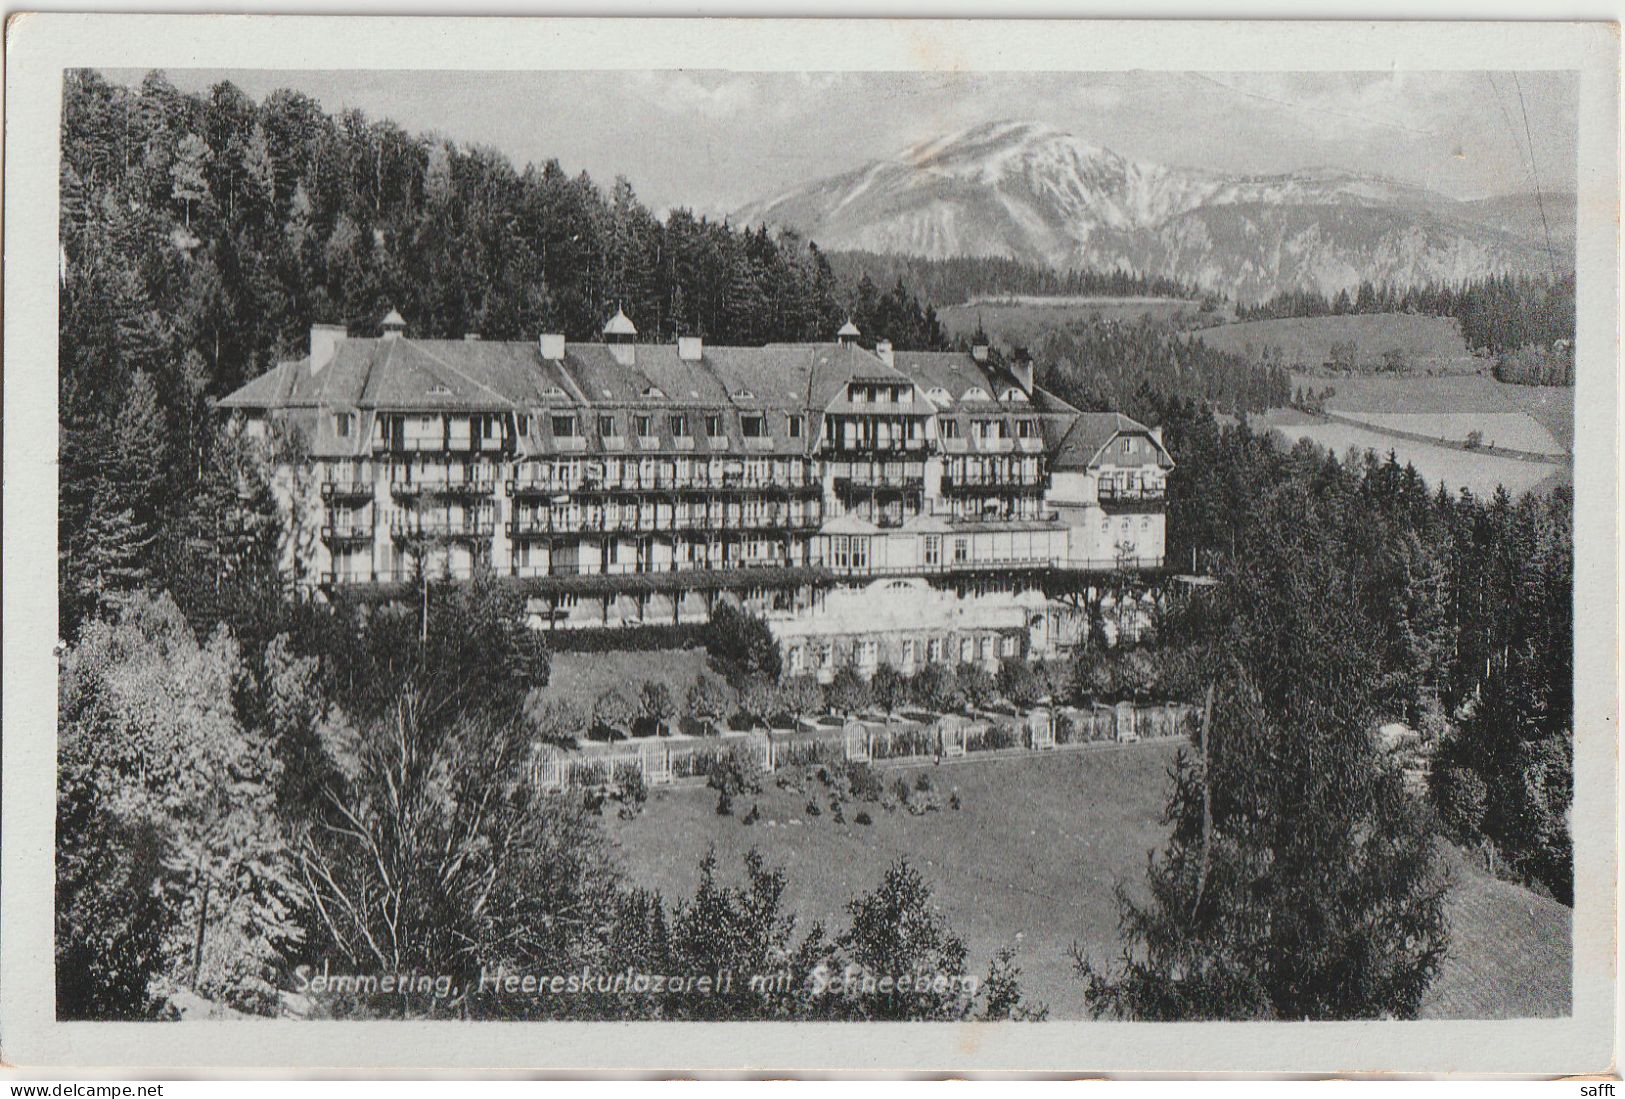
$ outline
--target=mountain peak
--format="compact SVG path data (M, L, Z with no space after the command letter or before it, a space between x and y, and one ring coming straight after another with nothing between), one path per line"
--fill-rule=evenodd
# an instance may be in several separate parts
M1325 167L1272 175L1229 174L1133 161L1046 122L999 118L915 143L897 154L739 210L738 219L795 228L828 248L935 256L1003 256L1060 267L1116 268L1182 279L1244 299L1299 287L1331 292L1362 281L1423 282L1537 268L1542 261L1526 232L1490 221L1491 211L1384 177Z

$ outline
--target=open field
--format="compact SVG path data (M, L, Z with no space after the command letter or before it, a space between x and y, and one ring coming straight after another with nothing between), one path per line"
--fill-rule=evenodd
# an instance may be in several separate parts
M753 847L787 874L786 904L798 915L798 936L820 921L835 934L846 927L845 901L876 886L888 863L905 855L927 880L948 922L969 943L971 968L980 975L1001 945L1015 945L1026 996L1050 1006L1053 1018L1083 1018L1084 1000L1067 950L1075 942L1097 960L1118 954L1114 883L1142 884L1147 853L1160 847L1167 833L1160 821L1175 744L1149 742L1064 753L884 770L885 780L928 773L938 792L959 791L963 807L915 816L867 805L873 825L853 823L859 804L848 800L845 823L805 814L806 793L781 790L769 780L760 796L737 799L734 816L716 816L714 792L703 788L660 788L635 821L605 820L632 881L660 890L670 900L693 894L699 862L712 847L729 881L742 879L742 856ZM1456 884L1449 906L1454 946L1428 999L1431 1016L1556 1015L1569 1011L1569 910L1517 887L1494 881L1459 858L1452 861ZM753 803L760 807L761 821L748 827L740 820Z
M1525 412L1343 412L1334 413L1339 419L1354 420L1379 430L1409 435L1419 435L1449 443L1465 443L1476 431L1482 446L1556 457L1562 457L1566 452L1549 431Z
M1003 296L938 308L937 315L945 329L953 336L972 335L980 324L996 342L1021 345L1036 345L1048 330L1063 328L1072 323L1093 321L1135 321L1143 317L1174 323L1181 327L1202 323L1199 301L1148 297L1071 296L1067 297Z
M1269 346L1280 351L1288 368L1314 370L1329 362L1333 344L1353 342L1357 350L1357 362L1362 366L1378 366L1385 351L1400 350L1411 370L1473 371L1485 365L1466 348L1454 318L1398 314L1365 314L1247 321L1202 330L1201 337L1210 347L1256 358Z
M1336 393L1326 404L1328 411L1343 413L1524 413L1551 434L1564 453L1572 452L1574 429L1574 389L1567 387L1524 386L1499 382L1487 373L1437 376L1325 376L1308 373L1293 373L1292 386L1318 392L1330 386Z
M1401 464L1410 464L1430 484L1443 484L1453 493L1465 487L1480 497L1492 494L1499 485L1515 497L1532 488L1563 468L1559 463L1523 460L1406 439L1346 423L1313 421L1299 412L1262 417L1260 426L1269 426L1291 441L1307 438L1342 458L1350 449L1375 452L1381 458L1393 451Z

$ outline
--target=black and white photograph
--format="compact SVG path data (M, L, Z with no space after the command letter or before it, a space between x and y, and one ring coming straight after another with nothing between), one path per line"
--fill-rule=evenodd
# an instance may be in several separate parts
M799 69L591 62L325 67L122 63L61 66L51 190L50 224L54 353L5 356L55 400L54 448L21 460L8 424L6 470L49 456L56 495L6 502L33 511L56 616L31 628L46 771L50 989L37 990L56 1023L154 1023L163 1038L200 1023L479 1022L999 1023L1015 1046L1057 1023L1571 1021L1577 1012L1577 742L1604 740L1596 806L1611 815L1616 708L1576 710L1576 515L1588 489L1611 526L1617 482L1577 474L1577 390L1613 400L1618 349L1576 320L1588 292L1611 318L1617 273L1582 266L1581 64L1482 65L1265 68L840 68L818 48ZM1616 546L1596 544L1589 597L1613 614ZM1604 828L1591 901L1613 904L1613 826Z

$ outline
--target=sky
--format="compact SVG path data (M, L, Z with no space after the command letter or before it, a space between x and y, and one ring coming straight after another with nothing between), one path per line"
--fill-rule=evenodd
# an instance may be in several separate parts
M1001 118L1045 122L1132 159L1228 172L1269 173L1323 167L1383 175L1462 198L1575 187L1578 79L1567 72L1401 72L1289 73L1111 72L1089 73L759 73L706 70L535 72L168 70L169 79L182 90L197 91L229 79L258 101L282 86L303 91L332 111L350 108L464 145L494 146L520 165L555 158L570 172L585 169L604 187L622 174L657 213L679 204L713 216L877 159L892 157L917 142ZM135 84L143 73L112 69L109 78Z

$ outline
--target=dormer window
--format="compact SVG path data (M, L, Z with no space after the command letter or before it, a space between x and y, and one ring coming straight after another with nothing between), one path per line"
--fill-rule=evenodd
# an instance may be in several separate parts
M948 418L939 421L939 435L945 439L957 439L961 437L960 424L957 419Z
M749 438L758 438L767 436L766 416L759 413L747 413L741 416L741 431L743 436Z
M546 390L544 395L551 400L566 400L566 395L563 389L557 385L553 385Z
M952 403L952 399L951 395L947 389L938 385L929 390L926 395L930 401L940 406L945 406Z
M722 418L721 414L716 413L706 414L705 425L706 423L706 434L710 437L720 437L723 433Z
M613 415L600 415L598 418L598 428L600 436L604 436L613 437L618 435L616 420Z
M659 387L649 386L643 392L643 396L647 399L657 399L655 400L665 399L665 394Z
M990 401L992 398L988 391L980 387L972 387L963 394L962 400L967 402L974 401Z
M438 384L431 387L426 391L428 396L435 397L450 397L452 393L451 389L443 385Z
M350 438L354 428L354 414L346 412L336 414L334 418L335 431L339 438Z
M550 420L553 437L564 438L575 437L577 433L577 421L575 415L553 415Z
M1027 439L1036 438L1038 434L1036 421L1026 418L1017 420L1016 425L1018 438Z
M635 419L636 432L638 436L647 438L654 436L654 416L647 414L638 414Z
M804 417L799 414L791 414L787 416L787 433L789 438L795 439L802 438L804 431Z
M1010 387L1005 390L1001 396L1001 400L1005 403L1028 402L1028 397L1018 387Z
M733 394L734 399L739 400L754 400L755 396L752 392L746 389L741 389Z
M531 433L531 418L529 414L518 414L516 417L516 425L517 433L521 436L528 437Z
M689 436L689 429L686 415L680 414L672 414L669 421L672 436L681 438Z

